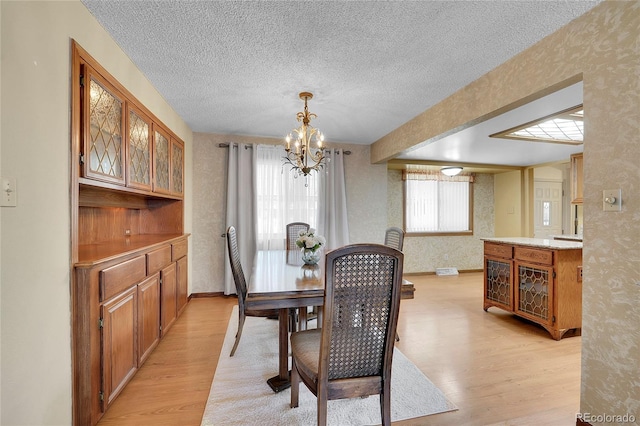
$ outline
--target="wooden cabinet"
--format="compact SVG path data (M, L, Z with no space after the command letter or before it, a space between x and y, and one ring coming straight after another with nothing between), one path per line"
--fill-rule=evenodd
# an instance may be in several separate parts
M173 263L161 270L161 334L165 335L176 320L177 316L177 287L176 264Z
M71 110L71 156L80 160L71 162L71 258L73 409L73 425L94 426L166 334L188 302L187 264L188 234L184 234L184 144L82 48L72 41ZM163 139L154 136L156 129Z
M156 273L137 285L138 299L138 340L139 346L138 351L139 355L138 360L138 365L141 366L158 344L160 340L160 310L161 306L160 295L160 274Z
M570 159L571 195L571 204L583 204L583 153L571 155Z
M532 247L485 241L484 282L484 311L491 307L497 307L537 323L546 329L555 340L560 340L566 332L572 329L581 329L581 276L582 250L578 248L565 249Z
M176 267L177 269L176 274L177 280L176 287L176 298L178 315L183 311L187 304L188 300L188 265L187 256L185 255L176 261Z
M103 304L101 311L102 315L100 320L102 333L102 346L101 350L102 360L101 365L103 373L102 382L102 388L100 395L103 411L114 400L138 369L137 318L137 286L133 286L115 298Z
M512 260L513 252L513 247L505 245L497 244L485 243L484 270L484 310L491 306L496 306L506 310L512 311L514 306L513 275L513 264Z
M82 68L83 76L80 82L83 102L82 117L83 117L81 154L80 159L82 176L92 179L121 185L125 185L125 176L124 139L123 130L125 126L125 106L124 95L114 86L101 76L89 66L85 64Z
M182 142L170 136L169 132L161 126L155 123L154 128L154 142L153 146L154 154L154 183L153 188L154 192L159 193L177 196L183 196L183 191L184 147Z
M126 128L128 133L127 158L127 170L126 181L128 187L135 188L150 192L152 190L151 173L152 146L151 137L152 120L134 106L130 104L127 104Z
M184 143L145 108L105 70L86 54L77 56L77 86L73 102L78 105L76 130L79 144L79 176L84 179L83 184L107 187L114 185L120 186L125 191L176 198L181 198L184 193Z
M181 258L176 261L172 258L173 247L186 247L188 235L148 235L131 237L117 242L84 245L80 247L80 260L75 266L75 283L72 292L73 314L74 385L77 402L75 416L80 424L94 425L149 356L178 317L178 270L187 264L187 252L183 252Z

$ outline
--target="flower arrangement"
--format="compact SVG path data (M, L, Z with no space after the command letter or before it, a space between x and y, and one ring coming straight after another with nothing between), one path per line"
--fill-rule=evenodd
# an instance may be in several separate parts
M311 228L307 231L300 231L298 238L296 241L296 245L302 249L310 250L314 252L326 244L326 240L323 236L315 234L316 230L313 228Z

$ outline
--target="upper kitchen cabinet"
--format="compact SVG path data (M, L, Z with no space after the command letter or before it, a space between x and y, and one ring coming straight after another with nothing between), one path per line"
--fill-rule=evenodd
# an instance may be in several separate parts
M583 153L571 155L570 159L571 169L571 204L583 204Z
M151 174L151 134L152 122L147 116L132 106L128 105L127 123L128 135L128 151L127 186L148 191L152 191Z
M161 126L154 123L154 183L153 188L154 192L175 196L182 197L183 193L184 147L182 142L170 136L168 132Z
M79 97L80 111L78 127L79 170L80 184L84 186L99 187L158 198L183 199L184 162L184 144L99 65L80 57L79 62Z
M89 66L84 65L81 80L82 111L84 116L81 124L83 125L80 162L82 176L97 180L121 185L125 185L124 151L124 138L123 131L125 119L124 110L125 110L124 97L119 91L96 73Z
M171 181L171 191L173 195L182 197L184 191L183 187L184 165L184 144L180 141L172 137L171 144L171 174L172 178Z

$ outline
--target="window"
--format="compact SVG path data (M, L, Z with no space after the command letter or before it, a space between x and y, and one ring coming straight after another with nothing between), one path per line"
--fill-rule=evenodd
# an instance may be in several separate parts
M308 223L312 228L317 228L318 198L318 173L313 173L306 177L294 177L287 166L283 165L284 149L280 146L258 145L256 149L256 166L257 232L257 249L284 249L286 238L286 224L298 221Z
M460 175L452 177L445 176L438 172L427 172L403 171L404 188L404 209L405 231L410 234L437 234L441 235L454 234L468 234L473 232L472 223L472 192L473 176Z

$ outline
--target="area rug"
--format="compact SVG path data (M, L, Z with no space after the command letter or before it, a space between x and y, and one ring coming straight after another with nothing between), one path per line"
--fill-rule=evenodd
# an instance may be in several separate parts
M242 337L234 357L229 356L237 329L237 305L232 313L201 424L218 426L225 425L258 425L262 426L283 425L311 425L316 423L316 398L301 382L298 408L289 408L290 389L275 394L265 381L276 374L278 367L278 321L252 317L246 319ZM404 420L458 409L425 375L396 348L394 354L392 373L392 389L391 393L392 421ZM381 423L379 407L379 396L328 401L328 424L337 426L358 425L376 425Z

